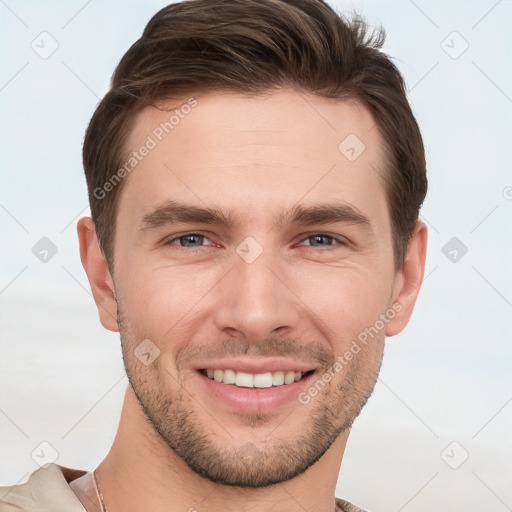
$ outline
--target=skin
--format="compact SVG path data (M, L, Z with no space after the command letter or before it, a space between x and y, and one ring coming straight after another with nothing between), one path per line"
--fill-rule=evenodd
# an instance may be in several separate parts
M398 272L394 266L390 218L382 174L388 172L382 139L369 111L355 102L336 102L289 88L255 97L225 92L196 94L197 106L129 173L120 196L112 277L97 241L93 221L87 217L78 222L81 255L104 328L121 333L124 360L131 385L127 389L119 427L113 446L96 471L109 511L220 510L333 511L337 478L351 424L373 390L381 363L385 337L400 333L410 318L424 274L427 234L425 224L418 222L408 248L405 264ZM363 331L373 326L383 313L398 305L399 311L306 405L294 399L269 410L242 413L208 394L194 366L198 361L235 355L258 361L280 357L314 367L316 382ZM201 207L215 207L238 216L237 226L180 223L143 230L143 217L170 199ZM327 203L350 205L368 220L367 225L351 222L306 225L275 222L276 216L296 206ZM169 118L169 113L149 106L137 116L127 148L139 149L154 128ZM337 148L348 134L355 134L366 146L362 154L352 162ZM161 352L151 364L143 365L133 353L146 338ZM263 250L255 260L248 264L236 250L249 235ZM176 239L176 235L195 233L201 236ZM188 98L178 98L169 108L184 103Z

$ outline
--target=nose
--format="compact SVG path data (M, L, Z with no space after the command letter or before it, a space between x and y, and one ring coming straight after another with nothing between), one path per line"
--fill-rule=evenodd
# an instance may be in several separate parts
M235 261L235 266L225 277L219 285L220 294L215 304L214 323L219 330L233 338L238 338L247 342L258 342L271 335L285 335L289 334L297 329L301 316L301 301L293 292L293 282L283 265L279 265L275 258L268 257L265 252L254 261L250 263L240 258Z

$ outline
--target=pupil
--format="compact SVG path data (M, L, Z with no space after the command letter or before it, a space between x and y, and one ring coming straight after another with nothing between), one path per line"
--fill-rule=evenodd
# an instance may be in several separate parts
M194 244L194 239L196 239L196 243L200 236L198 235L186 235L185 237L186 243L185 241L186 245L188 245L190 241L191 246L192 245Z
M314 240L315 238L315 243L321 243L321 241L323 238L324 242L327 237L324 235L315 235Z

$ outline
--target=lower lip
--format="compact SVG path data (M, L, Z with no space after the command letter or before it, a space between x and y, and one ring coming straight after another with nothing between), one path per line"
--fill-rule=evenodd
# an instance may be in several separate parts
M315 375L315 372L310 373L299 381L289 384L267 388L255 388L239 387L232 384L226 384L218 382L204 375L199 371L194 372L198 377L201 384L209 395L213 396L226 405L231 409L246 413L259 413L270 412L275 408L294 401L298 403L298 394L306 388Z

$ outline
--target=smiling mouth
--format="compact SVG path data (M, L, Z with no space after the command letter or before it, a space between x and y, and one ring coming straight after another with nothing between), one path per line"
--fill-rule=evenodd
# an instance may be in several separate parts
M246 388L269 388L289 385L299 381L315 371L313 370L304 372L288 371L277 371L254 374L230 369L220 370L222 369L201 369L200 373L209 379L214 380L220 383Z

